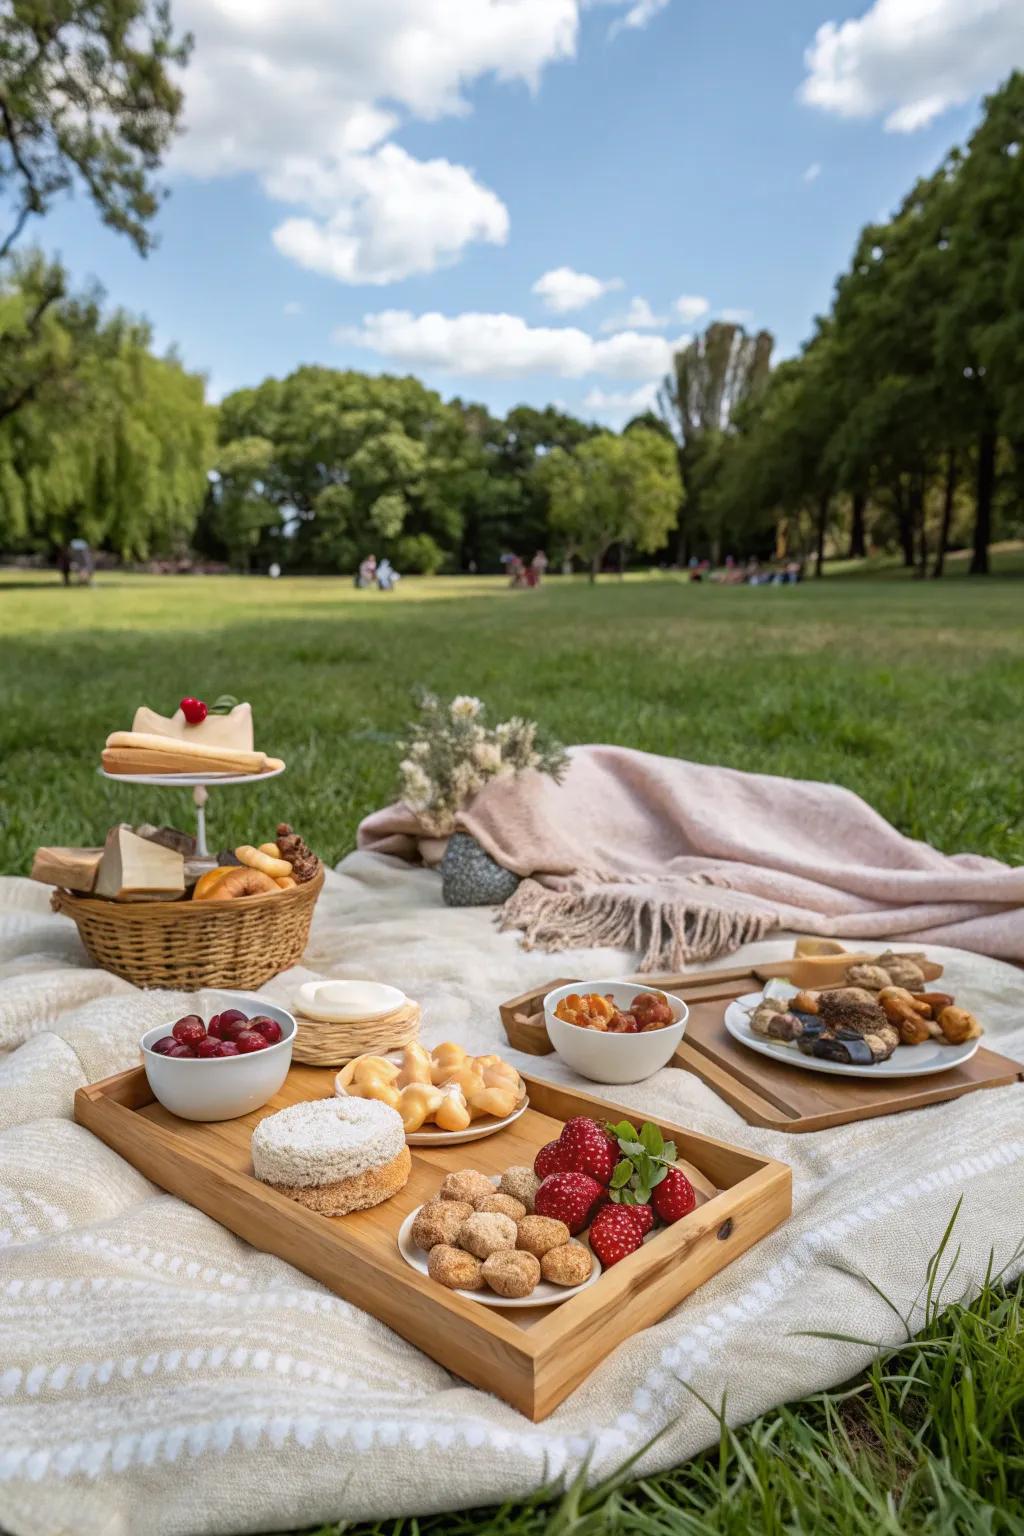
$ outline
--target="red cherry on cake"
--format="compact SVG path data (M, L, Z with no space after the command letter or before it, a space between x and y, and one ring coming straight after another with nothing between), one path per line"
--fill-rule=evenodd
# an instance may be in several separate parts
M170 1054L179 1043L172 1035L167 1035L159 1039L149 1047L155 1054L166 1055Z
M235 1043L238 1054L247 1054L268 1048L268 1042L261 1033L255 1030L244 1029L236 1036Z
M196 1045L195 1050L196 1057L203 1059L216 1058L223 1054L222 1048L224 1043L214 1036L206 1034Z
M202 701L193 697L187 696L181 699L179 706L186 721L190 725L198 725L204 721L208 713L207 705Z
M269 1046L278 1043L282 1037L282 1031L278 1022L269 1016L255 1016L249 1020L249 1028L261 1034Z
M207 1033L201 1018L196 1015L189 1015L178 1020L173 1026L172 1033L175 1040L194 1049L206 1037Z

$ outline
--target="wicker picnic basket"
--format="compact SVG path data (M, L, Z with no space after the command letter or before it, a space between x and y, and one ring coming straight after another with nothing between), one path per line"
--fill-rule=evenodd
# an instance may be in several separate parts
M185 990L212 987L252 990L301 959L307 944L313 909L325 880L322 867L312 879L287 890L231 900L119 902L79 896L58 888L50 899L53 909L71 917L93 962L139 987Z

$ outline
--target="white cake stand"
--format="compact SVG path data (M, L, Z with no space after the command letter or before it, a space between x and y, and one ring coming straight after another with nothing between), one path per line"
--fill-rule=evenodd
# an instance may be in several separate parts
M210 787L237 785L249 785L277 777L286 770L283 766L260 773L238 775L209 773L201 775L183 774L144 775L109 773L103 767L98 770L102 777L115 781L129 784L192 789L196 811L196 856L209 857L206 836L205 808Z

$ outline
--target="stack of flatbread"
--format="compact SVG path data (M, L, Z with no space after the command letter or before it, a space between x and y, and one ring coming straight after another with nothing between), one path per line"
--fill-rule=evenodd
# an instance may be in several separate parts
M283 761L254 750L252 712L249 703L240 703L223 715L209 715L199 724L189 724L180 709L169 719L141 706L136 712L131 731L115 732L108 737L102 757L103 769L112 774L163 775L234 775L259 774L283 768Z

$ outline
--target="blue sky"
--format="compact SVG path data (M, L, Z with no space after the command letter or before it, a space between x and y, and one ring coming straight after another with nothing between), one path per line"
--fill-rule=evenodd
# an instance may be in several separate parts
M114 301L151 318L159 345L176 344L188 365L207 372L213 396L307 362L416 373L441 390L505 407L551 401L615 425L649 399L673 343L722 312L742 311L749 326L773 330L781 356L796 349L823 308L862 223L882 216L976 121L978 96L1024 57L1024 4L1002 0L630 0L179 0L174 12L196 35L196 53L184 80L189 130L175 151L156 252L146 261L99 224L83 196L57 209L36 232L48 249L59 251L77 278L98 277Z

